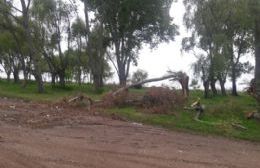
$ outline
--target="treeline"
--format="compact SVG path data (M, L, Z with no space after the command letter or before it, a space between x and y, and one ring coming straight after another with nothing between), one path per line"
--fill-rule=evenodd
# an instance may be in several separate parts
M131 64L137 65L138 52L142 47L143 43L149 44L152 48L157 46L161 42L167 42L174 39L174 37L177 33L177 26L172 23L172 19L169 14L172 2L172 0L79 0L19 0L17 5L13 0L0 0L0 62L9 80L12 74L15 82L19 82L19 74L23 73L23 86L26 87L26 84L32 74L37 82L39 93L44 92L43 74L50 74L52 85L56 85L65 86L67 79L72 79L79 84L81 84L85 75L90 75L96 89L103 87L104 79L112 75L108 62L111 61L116 70L121 85L125 85ZM84 11L79 11L79 6L75 5L81 3L84 7ZM85 16L84 18L79 17L79 12L84 12Z
M84 77L90 76L96 89L102 88L104 80L112 75L109 60L115 68L121 85L126 85L131 65L137 65L139 52L143 44L148 44L152 48L156 47L159 43L172 41L178 33L178 29L169 13L174 0L20 0L16 1L10 0L0 0L0 62L9 80L12 74L15 82L19 83L19 74L22 73L24 88L31 75L37 82L39 92L44 92L43 74L50 74L52 85L58 85L65 87L67 81L72 80L80 84L84 81ZM256 84L260 86L260 60L259 56L260 20L260 0L183 0L186 10L183 23L192 36L183 38L182 50L196 55L197 61L192 65L196 79L201 79L204 87L205 97L208 97L211 91L213 95L217 94L216 85L218 81L221 88L221 94L226 95L225 84L229 77L232 82L232 95L237 96L237 80L241 75L252 71L254 67L242 58L255 52L256 64L255 68ZM79 4L84 5L84 11L80 11ZM79 17L82 12L85 17Z
M260 56L256 51L259 46L260 1L258 0L183 0L186 10L184 17L184 23L186 28L191 32L191 36L183 39L183 50L185 51L194 53L198 60L193 65L194 73L196 77L200 77L203 83L205 95L205 98L209 96L210 90L215 96L217 93L216 82L219 82L221 89L221 95L227 95L225 85L228 78L230 78L232 83L232 95L237 96L237 79L244 73L248 73L252 71L254 67L249 62L241 61L246 55L251 55L255 52L256 58ZM256 73L260 73L257 65L259 66L259 60L256 60Z

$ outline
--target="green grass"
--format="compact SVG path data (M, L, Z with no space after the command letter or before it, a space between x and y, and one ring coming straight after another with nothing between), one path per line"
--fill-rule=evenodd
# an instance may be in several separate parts
M151 114L143 113L139 110L133 107L117 108L110 109L108 112L110 113L114 113L125 118L129 119L130 121L143 123L162 127L173 130L178 130L198 133L208 135L218 135L233 138L243 139L253 141L260 141L260 121L248 120L244 117L246 112L255 110L256 105L256 101L248 95L241 93L239 97L226 96L228 97L219 96L212 98L208 99L204 99L202 92L198 91L199 92L192 92L190 97L187 103L189 105L199 97L201 98L201 103L206 106L205 112L201 119L202 122L195 121L194 119L195 112L183 110L181 110L173 115ZM232 126L232 124L239 124L247 128L247 130L240 130Z
M89 84L82 84L81 86L74 84L68 84L65 88L57 87L59 86L53 87L47 83L45 85L45 92L41 94L37 93L37 87L35 83L36 82L29 82L26 88L22 88L20 84L8 83L8 82L4 80L0 80L0 96L2 97L17 98L27 100L42 101L47 102L52 101L58 101L65 97L73 95L79 93L85 93L89 96L95 99L98 99L103 95L95 92L93 86ZM104 92L109 89L108 88L104 88Z
M239 97L226 96L228 97L217 96L209 99L204 99L202 91L192 91L186 106L188 106L199 97L201 98L201 103L206 106L205 112L201 119L203 122L194 121L195 112L180 109L172 114L151 114L140 112L142 111L133 107L113 108L105 110L109 114L113 113L134 122L138 122L142 123L166 128L172 130L178 130L198 133L202 134L219 135L231 138L235 138L256 141L260 141L260 121L250 120L245 119L245 112L252 111L256 109L256 101L250 96L241 93ZM85 84L80 86L72 84L69 85L65 88L61 88L57 87L53 88L49 84L45 84L46 91L42 94L38 94L36 85L34 82L30 82L26 88L23 88L18 84L9 83L3 80L0 83L0 96L5 97L18 98L26 100L43 101L51 102L58 101L65 97L73 95L77 93L82 92L86 94L94 99L98 99L110 89L105 86L103 94L94 92L93 85ZM239 130L233 127L232 128L232 123L237 123L247 128L247 130ZM140 90L130 89L130 92L137 94L144 94L145 89Z

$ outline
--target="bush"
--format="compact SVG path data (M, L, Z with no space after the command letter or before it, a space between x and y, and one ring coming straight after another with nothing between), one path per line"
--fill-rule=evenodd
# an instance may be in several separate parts
M145 94L142 101L143 107L149 112L163 114L171 112L174 110L175 110L184 105L186 99L181 95L180 95L175 91L168 89L170 88L153 87L149 89Z

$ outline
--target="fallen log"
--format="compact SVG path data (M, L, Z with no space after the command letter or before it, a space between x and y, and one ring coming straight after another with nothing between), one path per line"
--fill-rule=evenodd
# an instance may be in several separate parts
M81 94L80 94L76 96L69 99L70 100L65 99L63 100L64 102L65 103L72 106L82 106L86 107L90 112L91 106L96 102L94 101L89 97L85 95Z
M175 78L176 75L170 74L172 75L167 75L162 77L149 79L133 84L131 84L131 85L120 88L114 92L113 91L112 96L115 96L119 93L123 91L125 91L129 89L130 88L131 88L141 85L148 83L160 81L172 78Z
M84 99L83 98L83 96L77 96L75 97L74 97L68 100L68 103L74 102L80 100Z

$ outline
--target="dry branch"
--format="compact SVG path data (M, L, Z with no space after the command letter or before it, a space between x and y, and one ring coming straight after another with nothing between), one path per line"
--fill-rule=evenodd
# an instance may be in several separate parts
M234 128L242 130L247 130L247 128L241 125L236 123L233 123L231 124Z

